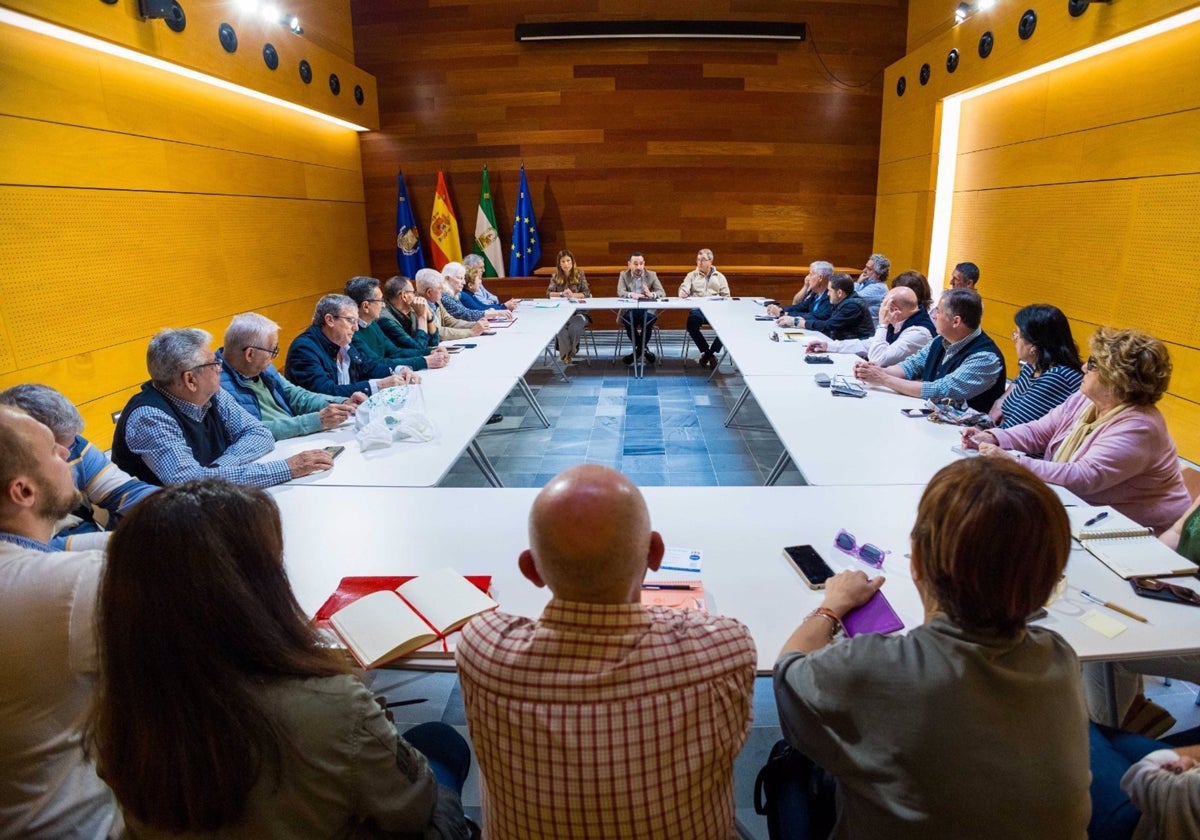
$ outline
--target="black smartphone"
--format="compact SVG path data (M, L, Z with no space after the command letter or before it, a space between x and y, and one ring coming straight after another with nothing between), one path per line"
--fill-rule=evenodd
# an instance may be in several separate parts
M810 589L818 590L825 588L825 582L835 573L811 545L798 545L784 548L785 557L795 566Z
M465 349L472 349L478 346L476 343L465 343L454 346Z
M345 451L345 447L340 445L334 445L330 446L324 447L324 451L330 455L332 459L336 460L337 457Z

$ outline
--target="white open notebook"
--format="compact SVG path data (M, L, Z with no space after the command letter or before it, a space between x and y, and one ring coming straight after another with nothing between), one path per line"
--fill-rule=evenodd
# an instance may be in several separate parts
M1153 534L1152 529L1142 526L1110 507L1067 507L1072 534L1083 547L1123 578L1195 573L1197 567L1159 541ZM1096 519L1102 512L1108 515L1089 526L1087 522Z
M394 590L378 591L362 597L333 614L328 622L364 669L375 667L443 638L476 615L497 608L496 603L455 570L447 568L417 577Z

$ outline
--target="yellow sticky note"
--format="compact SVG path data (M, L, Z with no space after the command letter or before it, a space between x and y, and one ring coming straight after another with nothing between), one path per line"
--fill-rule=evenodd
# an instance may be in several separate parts
M1108 638L1114 638L1124 632L1128 628L1125 624L1093 608L1080 616L1079 620L1087 626Z

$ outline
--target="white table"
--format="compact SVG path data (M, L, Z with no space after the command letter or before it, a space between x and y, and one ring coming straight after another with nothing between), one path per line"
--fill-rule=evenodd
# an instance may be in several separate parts
M703 550L702 580L718 613L736 617L749 627L757 645L759 672L769 672L784 641L822 596L807 587L781 554L784 545L812 544L834 569L854 568L876 573L832 546L841 528L890 552L882 569L888 580L883 590L909 630L923 621L923 608L909 572L909 535L923 486L861 487L857 486L752 488L645 488L652 524L669 545ZM528 546L526 520L536 489L411 489L305 487L286 484L272 491L283 513L287 573L304 612L313 615L344 576L418 574L449 565L466 574L492 574L494 594L505 612L537 617L550 596L524 579L517 568L518 553ZM1069 588L1040 623L1062 634L1083 660L1112 660L1200 652L1200 609L1135 597L1127 584L1086 551L1073 550L1068 569ZM1112 640L1081 623L1078 617L1095 608L1127 627ZM1145 625L1088 602L1078 593L1081 588L1133 610L1151 620ZM464 522L481 538L462 538ZM661 572L650 577L681 578L686 573Z

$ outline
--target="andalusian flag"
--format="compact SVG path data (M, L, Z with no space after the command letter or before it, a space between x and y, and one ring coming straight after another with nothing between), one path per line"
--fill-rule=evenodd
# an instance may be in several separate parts
M536 225L536 220L524 167L521 168L519 194L516 208L510 253L509 276L518 277L531 276L541 256L541 247Z
M484 259L484 277L504 277L502 248L496 226L496 218L490 190L488 171L485 164L483 171L475 234L474 252Z
M432 263L439 272L448 262L455 261L461 262L462 254L456 218L445 183L443 173L439 169L430 226Z

